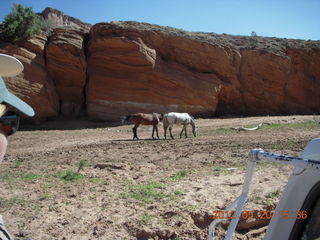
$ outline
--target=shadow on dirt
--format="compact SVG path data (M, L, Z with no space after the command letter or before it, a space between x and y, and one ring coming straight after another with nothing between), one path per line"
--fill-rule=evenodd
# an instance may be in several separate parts
M134 142L149 141L156 141L154 142L158 141L169 140L173 140L171 139L163 139L165 138L155 139L150 138L142 139L137 139L139 140L135 139L134 141L131 137L131 139L115 139L111 141L116 142Z
M94 121L87 119L70 120L68 119L61 119L57 120L49 121L36 125L34 124L22 123L20 126L20 130L26 131L43 130L72 130L91 129L104 128L111 127L115 127L123 125L129 125L127 124L121 124L121 122L102 122Z

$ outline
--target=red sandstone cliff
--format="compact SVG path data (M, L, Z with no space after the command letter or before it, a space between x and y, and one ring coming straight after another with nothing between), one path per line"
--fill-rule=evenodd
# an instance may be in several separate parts
M237 38L227 41L230 36L208 35L201 33L190 33L170 28L161 27L154 25L131 22L118 22L110 24L103 23L93 26L90 32L88 48L88 76L87 90L88 116L108 119L130 111L186 111L194 114L213 115L216 111L221 114L273 114L310 113L319 112L320 108L320 83L320 59L319 42L288 41L271 38L259 38L254 50L247 46L248 38ZM180 85L171 86L170 82Z
M183 46L181 39L172 39L168 36L155 33L150 35L149 32L131 31L119 31L115 25L105 24L98 24L93 27L90 32L88 47L88 57L87 110L90 117L102 119L115 120L121 115L139 111L146 112L150 112L155 111L159 112L178 111L189 112L193 114L200 113L209 115L213 113L216 107L221 83L216 75L212 73L204 73L200 71L192 71L188 65L170 58L160 51L168 49L175 49L178 54L190 47L187 42ZM160 45L155 41L161 41ZM196 52L197 48L192 51Z
M167 27L133 22L115 22L113 23L100 23L93 26L89 33L78 28L59 28L54 30L49 38L39 37L13 45L8 43L2 44L0 51L16 56L24 63L25 69L23 74L15 78L6 79L10 88L35 108L38 120L64 115L76 118L83 110L91 119L106 120L118 120L119 116L139 111L152 112L184 111L205 116L211 116L215 114L300 114L320 112L320 41L307 41L257 37L253 43L251 37L196 33L191 33Z
M87 32L91 29L91 24L86 23L76 18L66 15L62 12L56 9L50 8L46 8L40 13L39 14L43 21L44 20L49 21L52 26L57 27L69 27L77 29L81 29Z
M62 28L55 28L49 42L46 48L46 67L49 78L53 81L60 100L61 114L70 117L77 117L85 107L84 105L85 101L85 97L84 90L86 82L86 65L85 52L83 48L85 32L81 30L76 30L70 29L67 31Z
M24 72L15 77L8 77L4 79L6 82L8 88L18 96L33 107L36 113L35 117L32 121L36 122L40 122L47 119L58 117L59 101L54 84L48 76L45 61L45 45L47 41L47 37L43 36L36 36L35 38L14 44L6 43L2 44L0 51L2 53L11 55L19 59L24 64Z

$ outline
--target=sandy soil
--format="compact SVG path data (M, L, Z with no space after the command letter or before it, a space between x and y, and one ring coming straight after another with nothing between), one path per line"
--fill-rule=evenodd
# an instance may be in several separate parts
M298 156L307 142L320 135L320 126L294 125L278 128L265 128L248 132L230 130L230 127L253 126L263 122L267 123L284 124L313 120L313 116L283 116L278 117L225 118L215 119L197 119L198 137L178 138L180 127L174 127L175 140L164 140L162 128L160 125L161 140L151 140L151 127L142 127L138 128L139 141L132 141L131 125L118 126L109 124L84 122L86 121L49 123L39 127L46 130L25 129L11 137L8 152L0 169L0 212L3 216L8 228L16 239L44 240L49 239L165 239L206 239L211 217L214 210L222 209L234 200L240 193L246 169L247 156L250 149L259 147L269 151ZM249 199L244 209L250 210L273 209L278 201L284 186L291 171L291 167L268 163L259 163L256 169ZM249 222L242 221L234 239L262 239L267 227L267 222ZM82 178L70 181L64 179L67 171L75 173L84 160L86 165L80 171ZM217 233L220 238L224 235L226 223L217 228ZM73 129L71 130L47 130L49 129ZM192 131L188 128L189 137Z

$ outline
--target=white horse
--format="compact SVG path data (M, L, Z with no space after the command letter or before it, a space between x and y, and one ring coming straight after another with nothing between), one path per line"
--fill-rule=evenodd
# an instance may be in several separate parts
M194 121L194 118L187 113L183 113L169 112L171 113L164 114L163 118L164 136L166 140L166 133L168 126L171 138L173 139L172 133L171 131L174 124L180 125L184 125L180 134L180 139L182 136L183 131L185 131L185 136L187 139L187 135L186 126L190 124L191 125L193 130L192 131L194 136L196 137L196 129Z

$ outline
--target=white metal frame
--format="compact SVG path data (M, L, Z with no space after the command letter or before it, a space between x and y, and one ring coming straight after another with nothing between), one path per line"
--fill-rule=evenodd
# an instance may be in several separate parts
M230 205L224 210L230 211L235 210L236 214L235 218L233 218L228 228L225 240L231 240L234 232L239 220L242 210L247 199L251 182L253 175L256 162L264 160L274 162L292 165L303 169L308 168L320 170L320 162L318 158L313 158L317 160L313 160L299 157L288 156L288 155L277 154L270 152L266 152L261 149L252 149L249 153L247 170L241 195ZM208 240L214 240L214 234L215 228L218 223L222 221L222 219L215 219L209 226L209 233ZM308 144L304 151L309 147L311 151L315 151L314 143L319 144L320 138L319 139L315 139ZM319 150L317 146L316 151L318 155Z

